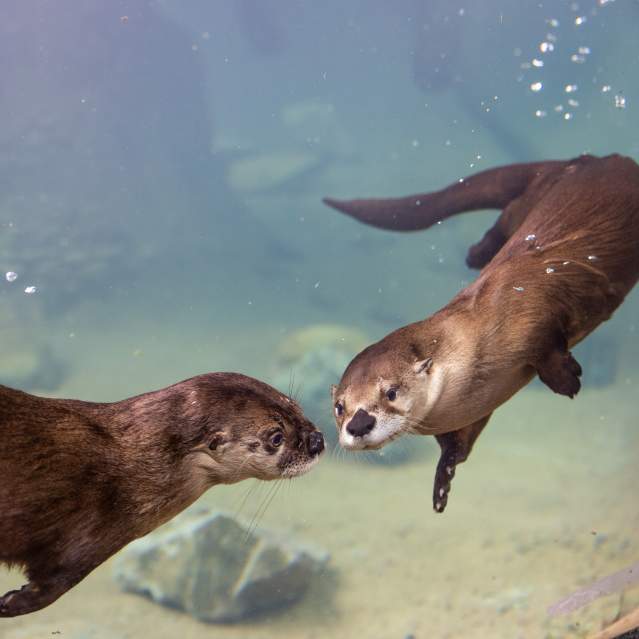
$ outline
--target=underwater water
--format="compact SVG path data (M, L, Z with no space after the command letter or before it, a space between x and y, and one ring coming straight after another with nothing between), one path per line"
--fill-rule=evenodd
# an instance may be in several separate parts
M238 371L293 392L333 445L312 473L283 485L250 481L211 489L193 507L232 512L242 522L272 529L327 552L329 559L294 605L214 626L120 589L113 577L115 556L51 606L27 616L0 620L0 639L158 637L205 638L567 638L587 637L639 606L639 581L558 617L547 609L574 591L639 561L637 393L639 389L639 298L634 290L613 317L575 350L584 368L582 391L572 402L535 381L497 410L469 460L458 468L445 514L433 513L430 492L439 450L433 438L404 438L378 453L349 453L337 448L329 388L357 351L395 329L434 313L477 276L464 263L466 251L494 223L494 210L455 217L421 233L394 233L365 226L322 205L322 197L393 196L438 189L472 173L500 164L618 153L639 159L637 131L639 4L634 0L551 0L543 3L426 1L160 0L4 0L0 6L0 337L0 383L41 395L111 402L209 371ZM1 593L24 583L20 572L1 569Z

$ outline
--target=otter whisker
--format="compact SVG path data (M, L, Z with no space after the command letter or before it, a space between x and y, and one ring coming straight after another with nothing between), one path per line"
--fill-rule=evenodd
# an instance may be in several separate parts
M287 393L290 398L294 400L293 394L295 381L295 372L293 367L292 366L289 372L289 378L288 391Z
M253 493L255 491L256 487L260 485L257 480L252 482L248 489L244 491L244 493L240 501L239 506L235 509L234 514L234 518L238 517L245 506L249 498Z
M246 532L244 543L247 543L255 531L282 484L282 479L277 479L272 487L270 487L266 497L263 501L250 522Z

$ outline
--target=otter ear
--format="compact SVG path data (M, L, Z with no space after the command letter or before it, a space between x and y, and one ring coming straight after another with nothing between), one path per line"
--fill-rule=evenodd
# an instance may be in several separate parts
M424 373L428 374L432 366L433 362L432 357L427 357L429 358L415 362L413 369L416 374Z
M334 384L332 384L330 388L331 396L332 400L335 401L337 386Z
M224 431L217 431L213 436L208 446L210 450L214 451L216 449L227 441Z

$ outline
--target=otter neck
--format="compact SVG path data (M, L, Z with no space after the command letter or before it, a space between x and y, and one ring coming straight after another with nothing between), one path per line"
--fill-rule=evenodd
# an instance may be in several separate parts
M422 335L420 342L434 346L434 365L429 380L424 409L426 416L422 422L421 432L433 434L456 429L466 424L470 405L468 400L473 394L473 375L480 353L471 331L472 327L465 314L457 311L454 316L448 315L443 308L439 313L424 321L418 330Z
M438 434L462 428L489 414L529 382L535 371L522 366L520 358L512 357L517 348L510 341L512 332L505 329L508 325L501 316L495 319L495 310L491 300L482 294L485 289L478 287L474 295L463 294L454 299L450 304L424 323L424 334L432 335L434 330L440 337L440 343L435 358L439 371L433 365L432 396L426 411L422 432L432 434Z
M216 482L200 472L195 472L193 455L189 454L199 430L192 416L184 410L180 396L151 393L108 405L101 405L101 423L105 425L119 450L110 460L110 470L122 489L124 509L129 510L137 536L141 536L167 521L190 505ZM108 415L104 419L105 407Z

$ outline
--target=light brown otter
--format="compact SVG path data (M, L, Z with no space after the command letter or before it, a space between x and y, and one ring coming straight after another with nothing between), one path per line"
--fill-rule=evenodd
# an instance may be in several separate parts
M580 388L581 367L568 350L612 315L639 278L639 166L631 159L615 155L602 158L583 156L572 160L513 165L485 171L436 192L396 199L340 201L326 199L325 203L370 225L403 232L425 228L456 213L477 209L504 208L497 221L480 242L469 248L467 265L483 269L475 281L456 295L448 305L427 319L396 330L352 359L334 393L336 420L342 446L351 449L378 448L404 433L435 435L442 450L435 476L433 502L436 511L443 512L456 464L465 461L492 412L537 375L553 391L573 398Z
M311 468L324 448L323 437L292 400L262 382L236 373L209 373L158 390L110 404L41 398L0 385L0 562L24 568L30 583L0 598L0 618L25 614L48 606L126 544L146 534L190 505L207 489L218 484L231 484L251 477L266 480L298 476Z

